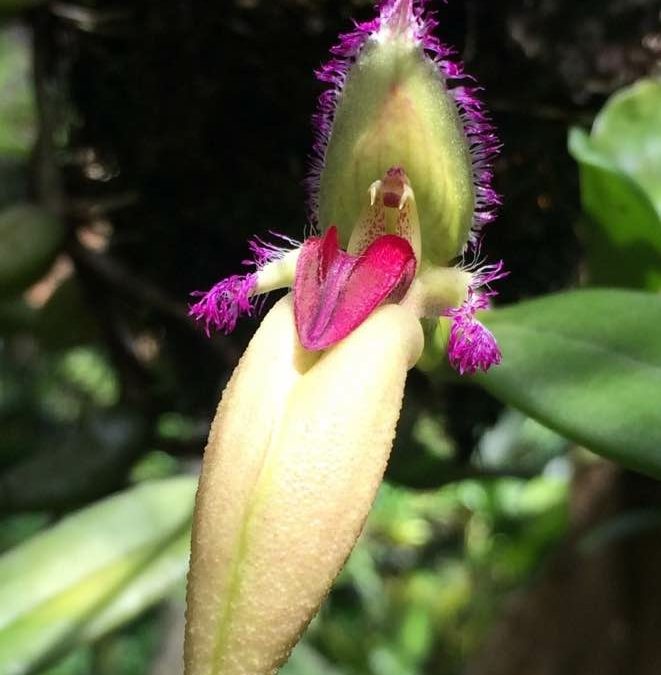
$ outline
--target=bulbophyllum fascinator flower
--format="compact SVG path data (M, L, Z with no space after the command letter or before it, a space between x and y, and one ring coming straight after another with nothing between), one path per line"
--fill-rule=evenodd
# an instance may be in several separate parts
M211 429L197 499L189 577L185 658L187 675L259 675L276 672L319 607L359 535L383 475L394 436L408 370L415 365L423 350L422 321L449 321L448 358L459 374L470 374L498 364L502 356L494 338L476 317L495 293L489 284L505 275L502 263L466 266L461 261L478 252L481 228L492 219L499 200L491 185L491 162L499 144L469 77L434 35L436 23L426 1L386 0L378 4L375 20L359 24L332 49L333 58L316 73L327 86L314 119L317 135L309 184L310 216L316 233L301 243L280 236L274 244L257 238L250 242L249 272L222 280L207 292L198 292L190 313L210 331L231 332L241 316L255 314L263 294L279 289L292 289L264 318L226 388Z

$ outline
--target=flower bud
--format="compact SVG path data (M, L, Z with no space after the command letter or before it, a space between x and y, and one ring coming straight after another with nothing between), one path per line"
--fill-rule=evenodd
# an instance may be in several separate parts
M196 507L189 585L185 655L186 675L260 675L274 672L284 660L321 603L359 535L383 475L400 410L406 373L419 357L424 342L419 321L405 308L392 304L380 307L347 337L325 353L307 353L297 341L291 296L285 297L266 316L231 379L220 404L207 447Z

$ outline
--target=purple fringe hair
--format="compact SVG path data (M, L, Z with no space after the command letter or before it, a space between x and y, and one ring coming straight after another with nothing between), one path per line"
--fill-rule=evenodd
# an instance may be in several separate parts
M189 314L194 320L204 324L207 337L211 335L212 329L227 334L233 332L239 319L244 316L251 316L260 310L261 299L253 296L258 280L258 272L269 263L281 258L289 251L300 247L301 243L285 235L270 231L270 235L280 243L273 243L256 236L247 242L252 257L243 261L244 266L251 267L256 271L243 275L234 275L221 280L208 291L194 291L190 296L198 300L189 305Z
M500 197L493 187L493 162L501 146L487 113L478 96L480 89L456 59L456 51L444 44L433 34L439 23L429 8L430 0L410 0L408 21L415 38L438 69L456 103L470 147L476 198L473 222L469 243L477 249L482 228L495 218L495 210L500 204ZM369 38L391 19L395 11L401 11L402 0L381 0L377 5L378 16L370 21L355 23L353 31L340 36L340 42L330 49L332 58L315 73L319 80L329 85L319 98L317 112L312 116L315 135L310 170L307 181L309 216L313 226L317 223L319 185L337 107L349 72L359 53Z
M467 298L461 306L446 310L442 315L452 319L447 350L450 363L460 375L473 374L479 370L487 371L490 367L501 362L502 354L492 333L475 318L476 312L491 308L491 300L498 293L490 288L490 284L509 275L502 260L497 263L484 266L472 273L472 279Z

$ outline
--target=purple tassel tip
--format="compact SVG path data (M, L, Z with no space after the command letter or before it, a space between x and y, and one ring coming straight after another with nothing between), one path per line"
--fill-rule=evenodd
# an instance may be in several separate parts
M491 332L474 317L477 312L489 308L491 300L498 293L488 287L491 283L508 276L509 272L504 269L504 264L502 260L494 264L486 265L474 272L467 299L460 307L447 310L443 315L453 319L448 344L448 356L451 364L461 375L473 374L479 370L486 372L491 366L498 365L501 361L502 355L495 338Z
M256 284L256 274L250 274L243 276L235 275L222 280L207 292L199 291L193 292L191 296L201 298L189 307L189 315L197 321L205 324L205 330L208 337L214 329L227 335L235 329L238 319L242 316L250 316L255 308L250 296Z
M479 370L486 371L491 367L500 363L502 355L494 336L484 325L471 316L455 317L452 325L448 348L448 353L451 365L462 375L467 374L473 374Z

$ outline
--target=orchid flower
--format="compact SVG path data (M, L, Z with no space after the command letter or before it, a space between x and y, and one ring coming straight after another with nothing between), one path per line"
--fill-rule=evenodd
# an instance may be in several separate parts
M322 95L314 122L318 131L309 183L311 221L316 233L301 243L280 235L276 244L257 238L250 242L249 272L224 279L207 292L198 292L190 313L210 330L232 331L240 317L257 312L264 294L289 287L293 289L264 318L223 394L207 445L196 507L189 578L185 658L187 675L260 675L276 672L319 607L359 535L385 470L402 402L406 374L423 353L423 321L449 321L448 358L459 374L470 374L498 364L502 356L493 336L475 317L495 296L490 284L505 275L502 262L489 265L465 264L467 257L479 258L480 229L493 218L499 199L493 189L491 163L499 144L469 77L433 34L437 24L425 0L382 0L374 20L359 24L332 49L333 58L316 73L329 87Z

